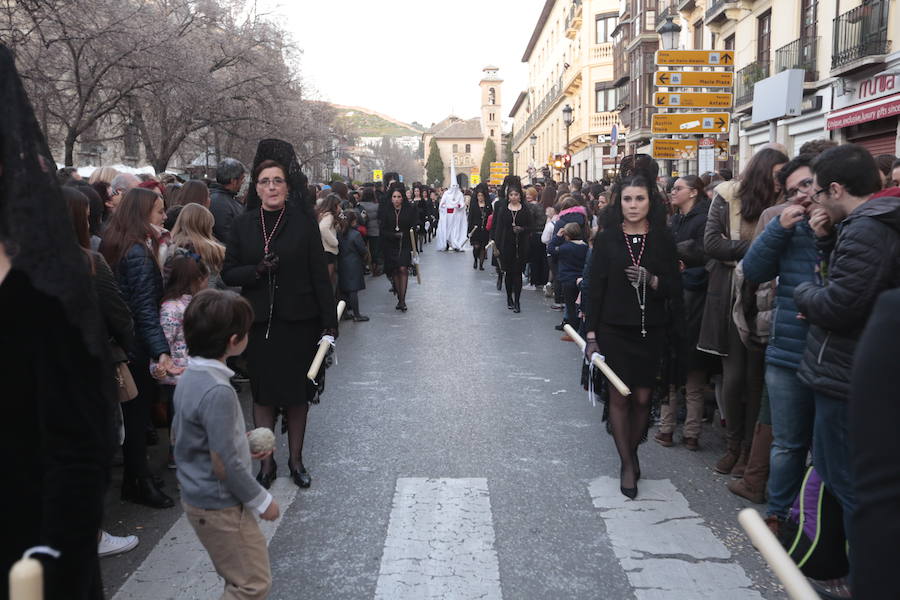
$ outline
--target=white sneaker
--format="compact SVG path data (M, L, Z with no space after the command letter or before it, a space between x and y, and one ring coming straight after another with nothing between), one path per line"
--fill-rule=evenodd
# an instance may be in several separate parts
M134 535L122 536L114 536L104 530L101 530L101 537L98 544L98 557L104 557L127 552L135 548L139 543L138 537Z

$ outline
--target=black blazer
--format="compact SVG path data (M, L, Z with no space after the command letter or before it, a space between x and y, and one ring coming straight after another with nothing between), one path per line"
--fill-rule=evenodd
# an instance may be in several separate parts
M289 201L286 210L270 243L270 250L278 256L274 305L274 317L289 321L295 321L319 318L323 329L338 329L334 292L331 285L318 226L310 215L305 214ZM222 276L226 285L242 287L242 294L253 306L255 323L268 320L270 304L268 276L258 276L255 268L264 257L261 217L259 210L252 210L239 215L233 222L227 244Z

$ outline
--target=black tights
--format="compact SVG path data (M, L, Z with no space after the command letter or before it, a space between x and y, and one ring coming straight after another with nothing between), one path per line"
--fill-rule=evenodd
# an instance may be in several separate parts
M405 298L407 290L409 274L408 267L405 266L401 266L394 272L393 279L394 290L396 291L399 303L405 304Z
M357 290L352 292L346 292L345 295L347 304L352 311L354 316L359 316L359 298Z
M636 479L637 465L635 461L637 454L637 448L646 432L650 407L651 388L638 388L634 390L631 397L627 398L622 396L613 386L609 386L609 420L613 437L621 462L621 486L628 488L636 487Z
M483 267L484 262L486 253L485 249L481 246L473 246L473 257L474 261L473 264L473 268L479 267Z
M519 267L506 271L505 277L507 297L509 301L517 305L519 304L523 284L522 271Z
M287 415L289 450L289 467L296 470L302 462L302 453L305 435L309 406L306 402L296 406L287 407ZM276 406L263 406L254 402L253 407L254 422L257 427L265 427L274 431L276 416ZM261 469L265 472L271 472L275 467L273 455L262 461Z

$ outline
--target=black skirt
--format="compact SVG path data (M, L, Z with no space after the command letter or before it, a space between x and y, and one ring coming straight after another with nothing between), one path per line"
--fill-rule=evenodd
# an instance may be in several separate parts
M408 233L404 234L404 237L399 238L395 237L395 232L391 232L387 235L381 237L382 251L386 273L393 274L400 267L408 267L412 265L411 247L408 238Z
M659 373L664 350L665 332L664 327L647 327L647 337L642 337L639 327L619 327L600 323L596 330L597 343L601 354L605 356L607 364L632 391L637 388L651 388L655 386Z
M319 318L297 321L289 321L273 318L267 340L266 333L268 323L264 321L252 324L246 353L253 400L260 405L286 407L318 402L316 385L307 378L307 373L315 356L322 330Z

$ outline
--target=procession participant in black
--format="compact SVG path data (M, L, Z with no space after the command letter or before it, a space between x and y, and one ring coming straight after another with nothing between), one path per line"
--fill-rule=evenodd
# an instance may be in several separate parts
M517 178L504 184L503 194L505 198L498 203L493 222L493 229L495 233L495 243L499 249L501 268L505 280L508 308L517 313L521 312L520 299L522 288L522 279L524 267L528 259L528 230L532 225L532 217L530 211L524 205L522 190Z
M286 412L290 454L289 466L292 479L299 487L308 487L312 481L303 463L302 454L309 404L318 402L317 387L305 375L314 358L320 338L326 335L337 337L336 309L320 234L310 203L306 198L307 182L299 167L290 144L276 140L266 140L260 144L254 164L248 205L257 207L237 217L233 223L222 274L226 285L239 287L254 309L254 323L250 331L247 355L256 427L274 428L278 408ZM257 479L267 489L277 476L274 457L263 460ZM279 156L285 163L273 161L268 156Z
M435 235L438 222L439 213L438 206L439 200L438 193L434 188L429 188L427 195L427 214L430 225L427 231L426 243L430 243Z
M417 183L413 189L413 197L412 202L417 214L417 221L415 230L416 244L416 251L420 253L423 251L423 246L425 242L425 235L426 231L425 224L427 220L427 200L425 196L425 190Z
M590 308L587 312L585 356L590 359L596 351L605 356L606 361L632 391L632 396L626 397L609 385L608 411L610 428L620 457L620 490L624 496L635 498L640 470L637 453L638 445L646 438L652 388L658 374L664 349L665 331L670 319L679 319L678 310L666 310L671 306L680 306L681 284L676 246L667 227L664 205L655 185L642 176L627 178L617 185L607 212L606 227L595 237L590 270Z
M487 221L492 212L487 184L481 183L474 189L475 200L470 203L468 218L468 227L470 242L473 248L473 269L484 270L484 263L486 256L486 247L489 241L489 233L487 229Z
M389 209L381 212L384 216L381 222L381 238L386 275L390 278L398 298L396 309L406 313L407 307L405 302L409 273L409 268L412 264L410 230L415 227L417 217L415 209L411 203L406 200L405 190L402 184L396 183L391 192Z

